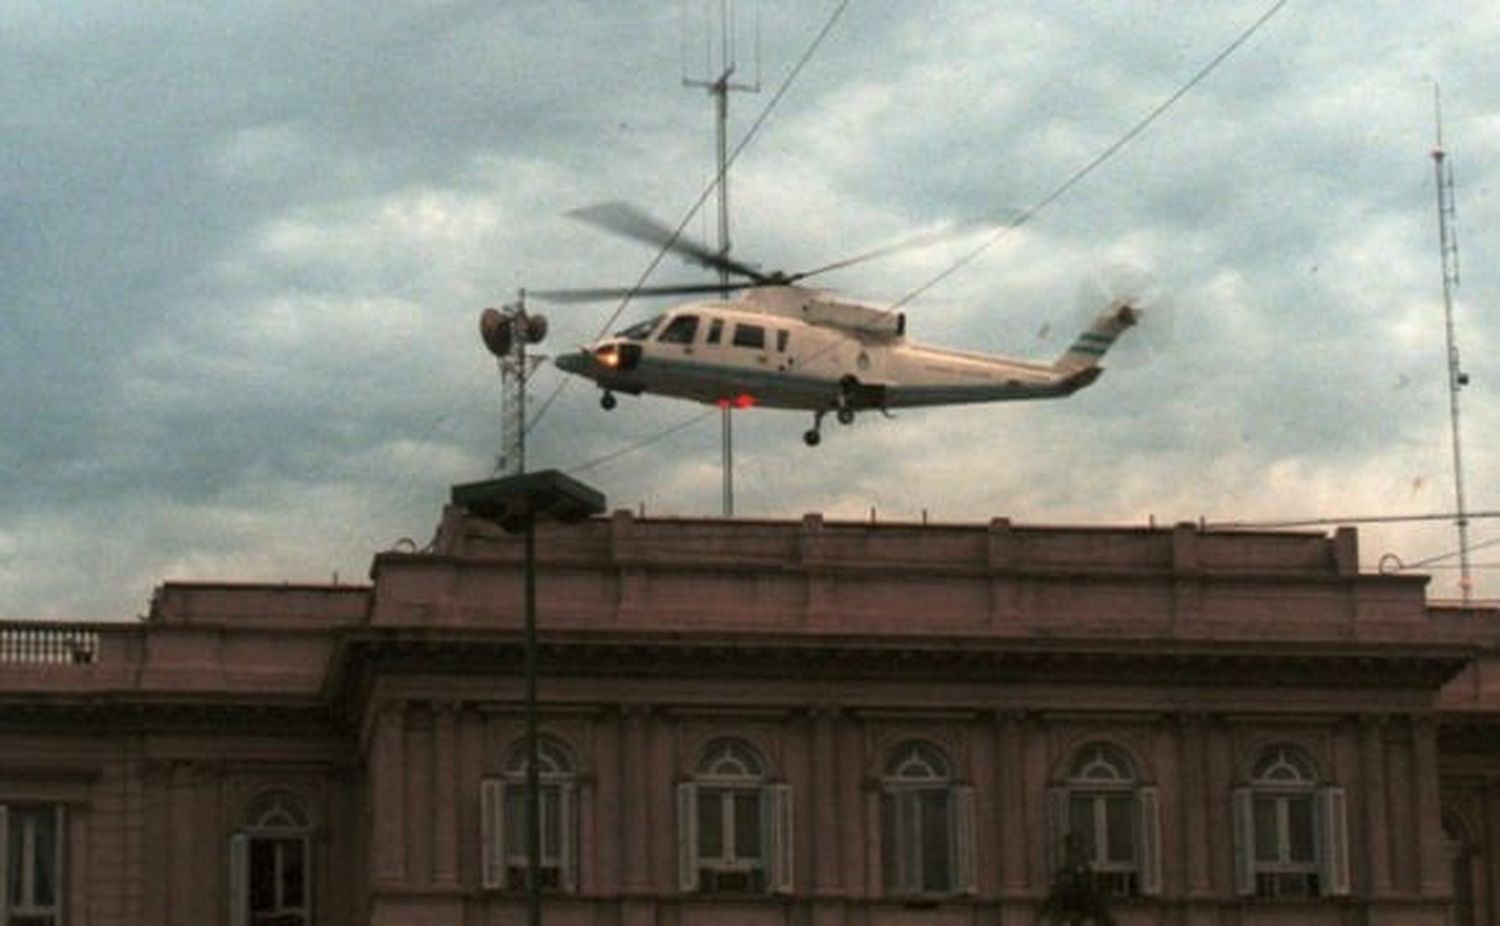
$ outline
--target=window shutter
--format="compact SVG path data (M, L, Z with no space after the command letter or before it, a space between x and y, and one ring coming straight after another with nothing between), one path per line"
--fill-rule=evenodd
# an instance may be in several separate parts
M1327 787L1319 790L1317 797L1318 845L1320 869L1320 884L1324 896L1347 896L1350 891L1346 815L1346 797L1344 789L1336 787Z
M312 853L313 846L311 838L304 835L301 840L304 870L303 875L304 906L307 913L307 922L316 922L318 918L314 892L315 884L315 866Z
M481 855L482 887L486 890L499 890L505 888L505 783L498 779L486 779L481 784Z
M684 894L698 891L698 854L697 797L698 785L694 782L685 782L677 785L677 813L679 856L679 888Z
M229 847L229 926L248 926L248 890L249 866L248 837L242 833L236 833L231 836ZM0 824L0 835L3 835L4 827ZM0 898L0 908L3 908L3 898Z
M568 780L559 786L559 844L558 848L559 882L562 891L570 893L576 892L578 888L578 863L576 805L576 785Z
M1256 892L1254 813L1254 794L1250 788L1235 788L1232 794L1233 802L1234 855L1236 892L1241 896L1253 896Z
M770 891L779 894L792 894L794 886L794 854L791 786L787 784L774 784L765 789L766 801L769 806L767 815L770 830L768 870Z
M1049 857L1049 877L1061 869L1065 860L1065 847L1070 825L1069 815L1070 792L1066 787L1053 787L1048 789Z
M1162 856L1160 842L1160 810L1158 789L1153 786L1139 788L1137 792L1137 807L1139 814L1138 838L1139 842L1137 863L1140 882L1140 892L1146 896L1156 896L1162 893Z
M972 786L956 785L949 790L952 809L954 848L952 856L954 861L953 888L958 893L966 895L977 894L976 836L975 815L975 792Z
M881 837L879 858L881 863L884 886L888 894L899 894L906 891L905 871L910 867L906 860L909 847L904 839L905 834L902 824L902 800L899 792L886 788L878 796L879 822Z
M8 809L4 804L0 804L0 923L9 923L8 913L9 891L6 881L10 867L8 857L9 840L8 835Z

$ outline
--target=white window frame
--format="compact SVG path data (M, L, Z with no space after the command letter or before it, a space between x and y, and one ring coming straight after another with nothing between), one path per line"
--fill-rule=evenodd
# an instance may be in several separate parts
M722 739L709 744L699 761L694 778L677 785L679 864L679 887L683 893L746 893L705 885L703 873L759 876L760 888L750 893L790 894L793 886L793 859L791 785L767 781L764 762L752 747L740 740ZM735 799L749 795L758 803L759 830L755 835L758 856L751 858L737 857ZM718 805L721 837L720 854L713 856L703 855L700 840L702 832L701 799L705 794L719 798Z
M309 926L314 923L315 905L315 868L309 819L299 799L287 791L276 790L259 795L250 805L251 816L246 824L231 835L229 849L229 923L233 926L254 926L251 908L251 867L252 843L264 841L276 844L276 861L275 890L278 895L274 912L277 916L298 915ZM303 870L302 899L300 906L285 906L284 889L282 844L295 843L300 846Z
M66 833L64 826L66 820L63 806L59 804L41 803L20 803L16 804L0 804L0 926L9 923L11 917L51 917L50 926L64 926L64 904L67 891L67 874L64 866ZM22 888L20 904L12 907L10 875L11 868L10 847L11 827L19 826L26 817L12 816L13 811L31 811L50 809L53 815L53 852L54 896L52 905L42 906L37 904L35 898L35 837L27 839L23 836L21 869L22 873Z
M1236 887L1239 895L1275 898L1341 897L1350 894L1346 797L1344 789L1320 783L1315 764L1300 750L1289 746L1274 746L1262 751L1247 786L1235 789L1232 795L1235 836ZM1292 803L1307 803L1312 849L1312 859L1292 859ZM1257 806L1269 801L1275 815L1275 859L1263 860L1258 857ZM1316 891L1287 889L1284 885L1300 882L1305 885L1316 885Z
M484 779L481 783L481 868L482 888L494 891L517 890L516 884L524 885L525 872L529 863L528 841L509 839L507 804L512 794L524 798L527 793L527 755L522 743L515 751L503 775ZM542 826L541 869L555 872L554 885L545 890L573 893L578 889L577 864L577 767L566 747L549 737L542 737L538 745L539 806L545 822L550 802L557 817L556 845L549 841L547 827Z
M1141 785L1130 757L1118 748L1104 743L1091 743L1077 750L1064 784L1051 789L1049 797L1052 868L1057 869L1064 861L1066 840L1072 829L1072 804L1077 799L1091 800L1094 856L1087 860L1095 873L1101 876L1117 896L1156 896L1161 894L1160 819L1159 795L1156 787ZM1107 858L1109 839L1107 808L1109 801L1123 799L1129 801L1129 816L1132 826L1132 858L1126 862Z
M915 740L902 743L892 753L881 782L882 798L880 828L887 850L881 857L895 862L893 869L883 872L885 893L894 897L918 897L969 895L977 893L977 867L975 863L975 799L973 787L953 782L950 763L940 750L924 742ZM924 885L924 807L927 799L937 797L946 815L948 864L946 887L933 889Z

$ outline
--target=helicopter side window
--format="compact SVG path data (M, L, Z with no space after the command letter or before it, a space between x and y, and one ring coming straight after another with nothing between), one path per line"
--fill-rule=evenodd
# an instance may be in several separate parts
M789 340L789 332L784 329L778 329L776 333L776 348L778 352L785 353L787 349Z
M616 337L634 341L641 341L647 339L663 317L659 315L648 320L636 323L617 333Z
M722 319L715 318L710 321L710 326L706 338L706 343L710 345L716 345L720 343L724 324Z
M699 318L695 315L681 315L672 319L657 337L658 342L663 343L688 345L693 343L698 326Z
M764 350L766 341L765 330L762 326L745 324L738 324L735 328L732 340L733 346L760 350Z

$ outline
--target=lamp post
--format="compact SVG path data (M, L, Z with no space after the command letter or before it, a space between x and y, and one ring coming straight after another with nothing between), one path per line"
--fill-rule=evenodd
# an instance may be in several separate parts
M539 517L570 524L604 512L605 500L600 492L557 471L547 470L539 472L452 486L451 501L477 517L497 523L508 532L524 534L524 608L523 655L526 765L526 794L528 847L526 885L528 926L540 926L541 821L537 700L538 655L536 621L535 525Z

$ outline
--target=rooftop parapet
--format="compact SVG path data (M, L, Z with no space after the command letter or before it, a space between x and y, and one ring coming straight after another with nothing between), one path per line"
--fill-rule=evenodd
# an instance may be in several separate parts
M370 589L367 585L331 585L248 583L170 582L158 587L154 593L147 621L154 624L260 624L268 626L331 627L358 624L365 620Z
M1163 528L1021 526L1002 518L974 525L835 522L812 513L797 521L646 518L621 511L574 526L538 529L539 592L545 623L555 627L626 627L899 633L1064 634L1354 638L1382 627L1415 636L1423 627L1425 577L1364 575L1358 571L1357 534L1349 527L1333 533L1215 530L1188 523ZM487 523L450 507L428 555L381 554L372 568L377 585L370 620L382 625L508 626L518 619L522 543Z

